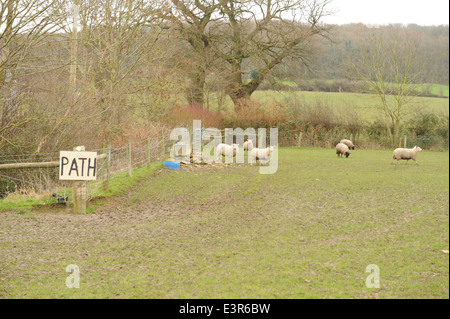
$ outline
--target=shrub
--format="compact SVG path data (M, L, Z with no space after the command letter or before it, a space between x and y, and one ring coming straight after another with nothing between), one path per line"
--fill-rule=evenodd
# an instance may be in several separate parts
M206 109L199 106L195 106L189 105L187 106L178 106L171 112L167 114L165 121L168 124L174 127L183 126L192 126L193 120L202 120L202 126L207 127L222 128L223 115L220 112L212 111Z
M439 120L437 116L433 113L419 113L418 115L413 117L407 122L407 126L412 134L416 136L426 136L435 135L436 131Z

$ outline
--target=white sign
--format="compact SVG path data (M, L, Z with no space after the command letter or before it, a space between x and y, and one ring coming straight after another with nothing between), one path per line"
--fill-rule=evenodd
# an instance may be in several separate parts
M96 180L97 176L97 152L90 152L64 151L60 151L59 170L59 180Z

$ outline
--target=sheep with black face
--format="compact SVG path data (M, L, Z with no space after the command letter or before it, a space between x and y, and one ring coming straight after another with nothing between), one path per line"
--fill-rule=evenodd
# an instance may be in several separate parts
M351 149L354 150L355 148L355 146L351 140L347 139L343 139L339 142L342 143L348 146L350 150Z
M342 155L345 155L346 158L348 158L350 154L349 148L346 144L342 143L338 143L336 146L336 155L337 153L338 157L342 157Z

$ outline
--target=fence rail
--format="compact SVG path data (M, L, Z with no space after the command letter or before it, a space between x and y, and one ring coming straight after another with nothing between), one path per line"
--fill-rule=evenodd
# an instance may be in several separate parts
M32 191L38 193L42 193L51 189L56 189L62 186L67 187L68 181L60 181L58 172L59 162L59 152L51 153L20 155L0 155L0 198L18 189L24 191ZM111 176L124 171L128 171L128 176L132 176L132 172L133 168L148 166L155 162L160 161L169 153L169 146L173 143L163 136L130 142L125 145L115 148L108 146L101 149L89 150L98 152L97 180L87 182L89 189L99 189L108 190Z

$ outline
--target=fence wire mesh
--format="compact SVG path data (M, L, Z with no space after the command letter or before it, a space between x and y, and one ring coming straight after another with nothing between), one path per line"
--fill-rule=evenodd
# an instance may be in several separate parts
M170 147L173 143L163 136L155 138L149 138L144 140L132 141L127 144L115 148L107 147L100 149L85 150L92 152L97 152L97 156L104 154L104 157L98 160L97 169L97 179L94 181L87 181L87 187L95 194L101 188L106 179L116 174L128 171L160 161L169 154ZM70 187L70 181L59 181L59 166L54 167L40 168L16 168L0 169L0 198L6 197L9 193L18 192L27 194L32 193L44 193L53 190ZM59 162L59 152L52 153L26 154L14 155L0 154L0 165L5 164Z

